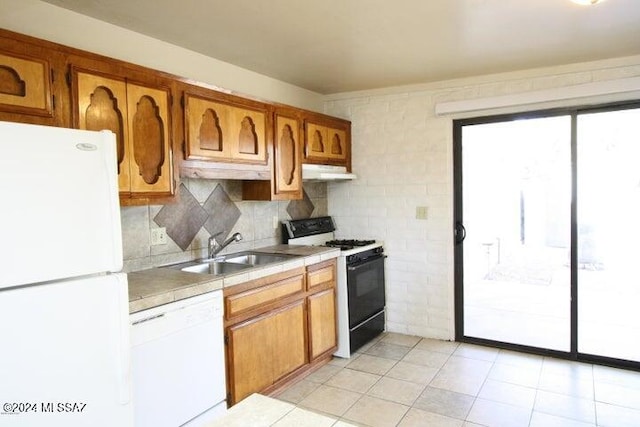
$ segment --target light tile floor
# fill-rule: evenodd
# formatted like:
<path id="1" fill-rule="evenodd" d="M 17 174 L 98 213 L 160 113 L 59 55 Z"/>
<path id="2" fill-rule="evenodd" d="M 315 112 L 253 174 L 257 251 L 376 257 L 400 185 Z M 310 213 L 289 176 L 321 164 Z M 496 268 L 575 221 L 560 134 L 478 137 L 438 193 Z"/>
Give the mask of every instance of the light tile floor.
<path id="1" fill-rule="evenodd" d="M 446 426 L 529 426 L 533 427 L 580 426 L 640 426 L 640 373 L 612 368 L 473 345 L 434 340 L 391 333 L 387 333 L 365 346 L 350 359 L 335 358 L 329 363 L 288 388 L 274 397 L 352 424 L 375 427 Z"/>

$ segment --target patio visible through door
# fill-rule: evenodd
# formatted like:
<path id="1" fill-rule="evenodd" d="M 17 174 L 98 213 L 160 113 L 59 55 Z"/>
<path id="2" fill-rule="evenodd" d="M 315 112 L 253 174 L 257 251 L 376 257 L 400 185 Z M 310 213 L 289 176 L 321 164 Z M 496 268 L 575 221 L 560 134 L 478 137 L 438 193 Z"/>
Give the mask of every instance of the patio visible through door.
<path id="1" fill-rule="evenodd" d="M 486 343 L 538 352 L 553 352 L 573 358 L 598 359 L 629 366 L 640 360 L 640 276 L 637 272 L 636 245 L 640 238 L 640 107 L 628 105 L 595 109 L 455 121 L 456 244 L 456 336 L 461 341 Z"/>

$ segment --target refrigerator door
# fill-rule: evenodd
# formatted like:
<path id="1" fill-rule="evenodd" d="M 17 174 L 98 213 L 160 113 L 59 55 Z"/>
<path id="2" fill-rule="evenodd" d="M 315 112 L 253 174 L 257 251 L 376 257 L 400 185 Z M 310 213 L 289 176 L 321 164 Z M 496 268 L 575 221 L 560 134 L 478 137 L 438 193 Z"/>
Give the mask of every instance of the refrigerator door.
<path id="1" fill-rule="evenodd" d="M 116 160 L 115 135 L 109 131 L 95 132 L 4 122 L 0 122 L 0 192 L 4 199 L 0 234 L 2 238 L 0 288 L 60 279 L 107 271 L 119 271 L 122 267 L 122 248 Z"/>
<path id="2" fill-rule="evenodd" d="M 0 290 L 0 334 L 3 349 L 0 353 L 0 425 L 66 427 L 82 426 L 129 427 L 133 425 L 131 398 L 127 281 L 125 274 L 111 274 L 101 276 L 14 289 Z"/>

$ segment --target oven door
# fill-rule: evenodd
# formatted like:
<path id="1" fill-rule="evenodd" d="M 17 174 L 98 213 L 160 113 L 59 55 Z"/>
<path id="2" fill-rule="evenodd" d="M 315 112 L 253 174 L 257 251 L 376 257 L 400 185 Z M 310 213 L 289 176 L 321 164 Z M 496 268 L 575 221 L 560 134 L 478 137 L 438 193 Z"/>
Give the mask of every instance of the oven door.
<path id="1" fill-rule="evenodd" d="M 349 316 L 349 329 L 353 329 L 361 323 L 383 310 L 385 306 L 385 296 L 384 259 L 387 256 L 382 255 L 356 264 L 347 264 L 347 281 Z"/>

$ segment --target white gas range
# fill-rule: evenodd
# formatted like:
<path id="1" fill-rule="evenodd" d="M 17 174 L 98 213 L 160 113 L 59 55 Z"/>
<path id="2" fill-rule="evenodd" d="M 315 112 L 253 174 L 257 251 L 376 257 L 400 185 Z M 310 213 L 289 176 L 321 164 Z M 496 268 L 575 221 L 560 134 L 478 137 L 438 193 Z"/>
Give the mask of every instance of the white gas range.
<path id="1" fill-rule="evenodd" d="M 319 217 L 309 219 L 285 221 L 282 224 L 283 243 L 295 245 L 320 245 L 341 248 L 341 253 L 337 260 L 337 283 L 338 345 L 335 356 L 346 358 L 385 329 L 385 289 L 384 252 L 382 243 L 374 240 L 335 240 L 335 226 L 331 217 Z"/>

